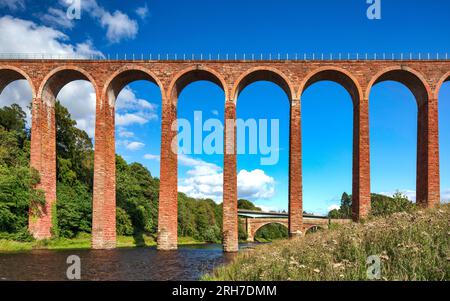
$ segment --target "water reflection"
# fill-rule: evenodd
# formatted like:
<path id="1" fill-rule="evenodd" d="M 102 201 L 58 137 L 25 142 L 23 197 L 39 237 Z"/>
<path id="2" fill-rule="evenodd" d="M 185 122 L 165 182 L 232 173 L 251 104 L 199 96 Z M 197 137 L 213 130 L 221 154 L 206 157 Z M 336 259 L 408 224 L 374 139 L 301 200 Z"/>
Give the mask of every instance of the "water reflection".
<path id="1" fill-rule="evenodd" d="M 182 246 L 176 251 L 157 251 L 154 247 L 140 248 L 124 248 L 112 250 L 66 250 L 62 251 L 48 250 L 34 250 L 29 252 L 8 254 L 0 254 L 0 280 L 67 280 L 66 273 L 68 265 L 65 261 L 69 255 L 78 255 L 81 260 L 81 280 L 198 280 L 202 275 L 211 271 L 216 267 L 231 261 L 235 254 L 227 254 L 222 252 L 222 246 L 217 244 Z M 246 244 L 240 247 L 242 248 L 250 246 Z"/>

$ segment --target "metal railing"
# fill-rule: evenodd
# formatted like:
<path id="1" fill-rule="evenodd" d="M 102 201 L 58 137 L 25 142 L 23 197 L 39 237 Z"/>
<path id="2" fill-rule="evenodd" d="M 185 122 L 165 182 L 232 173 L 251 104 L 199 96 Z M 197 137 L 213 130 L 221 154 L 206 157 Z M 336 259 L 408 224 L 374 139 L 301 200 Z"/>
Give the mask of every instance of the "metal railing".
<path id="1" fill-rule="evenodd" d="M 249 54 L 245 53 L 219 54 L 221 53 L 195 54 L 146 54 L 142 53 L 138 54 L 91 54 L 87 55 L 77 54 L 59 54 L 37 53 L 0 53 L 0 60 L 81 60 L 114 61 L 122 60 L 131 61 L 394 61 L 418 60 L 422 61 L 433 60 L 449 60 L 449 53 L 418 53 L 410 52 L 408 53 L 271 53 L 267 54 L 259 53 L 260 54 L 253 53 Z"/>

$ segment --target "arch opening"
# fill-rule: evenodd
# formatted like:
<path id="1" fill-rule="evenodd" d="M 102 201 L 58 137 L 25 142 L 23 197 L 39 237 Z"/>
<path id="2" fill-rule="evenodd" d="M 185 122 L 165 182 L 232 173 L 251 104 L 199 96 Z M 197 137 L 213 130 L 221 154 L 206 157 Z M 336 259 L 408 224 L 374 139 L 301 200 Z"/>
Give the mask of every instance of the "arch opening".
<path id="1" fill-rule="evenodd" d="M 190 69 L 182 72 L 182 74 L 177 76 L 169 89 L 171 94 L 172 100 L 176 102 L 184 89 L 189 85 L 193 83 L 201 81 L 210 82 L 218 86 L 224 91 L 225 95 L 227 94 L 227 90 L 225 82 L 215 71 L 207 69 Z"/>
<path id="2" fill-rule="evenodd" d="M 304 83 L 301 88 L 299 95 L 301 97 L 308 88 L 316 83 L 325 81 L 329 81 L 338 84 L 344 88 L 350 95 L 353 101 L 354 105 L 358 104 L 361 96 L 361 90 L 355 78 L 354 78 L 348 73 L 344 70 L 332 69 L 325 69 L 314 72 L 312 75 L 309 75 Z"/>
<path id="3" fill-rule="evenodd" d="M 393 196 L 397 191 L 403 194 L 411 200 L 415 201 L 417 178 L 418 115 L 417 95 L 425 93 L 417 90 L 415 92 L 408 86 L 413 82 L 411 77 L 408 81 L 400 80 L 400 75 L 393 77 L 389 75 L 377 80 L 371 90 L 369 97 L 369 104 L 370 118 L 369 122 L 370 132 L 370 141 L 371 189 L 372 193 Z"/>
<path id="4" fill-rule="evenodd" d="M 440 158 L 441 201 L 444 203 L 450 203 L 450 164 L 449 156 L 447 155 L 450 151 L 450 123 L 448 122 L 450 115 L 450 76 L 446 78 L 438 91 L 439 115 L 439 132 Z"/>
<path id="5" fill-rule="evenodd" d="M 3 206 L 0 220 L 0 232 L 18 235 L 28 226 L 28 216 L 29 206 L 28 202 L 23 202 L 31 195 L 30 190 L 22 189 L 35 184 L 33 178 L 29 173 L 30 152 L 29 147 L 30 142 L 29 131 L 31 124 L 31 113 L 29 108 L 34 96 L 34 89 L 31 82 L 22 71 L 11 68 L 0 68 L 0 176 L 2 180 L 0 202 Z"/>
<path id="6" fill-rule="evenodd" d="M 224 88 L 221 83 L 214 75 L 203 72 L 191 71 L 193 74 L 188 73 L 181 77 L 179 83 L 175 85 L 177 101 L 178 132 L 177 175 L 178 189 L 181 193 L 178 198 L 178 231 L 180 236 L 193 237 L 202 241 L 217 242 L 222 240 L 222 230 L 223 211 L 220 205 L 223 201 L 223 192 L 224 138 L 223 134 L 224 118 L 224 111 L 226 98 Z"/>
<path id="7" fill-rule="evenodd" d="M 355 124 L 354 102 L 359 100 L 359 93 L 356 84 L 350 84 L 349 78 L 334 71 L 330 72 L 322 71 L 317 77 L 313 76 L 310 81 L 307 81 L 301 98 L 302 112 L 302 138 L 303 178 L 303 190 L 304 210 L 311 212 L 320 212 L 327 215 L 330 208 L 338 206 L 341 214 L 347 218 L 351 218 L 351 211 L 348 207 L 351 202 L 343 203 L 341 196 L 351 194 L 353 190 L 353 167 L 354 151 L 353 140 Z"/>
<path id="8" fill-rule="evenodd" d="M 254 233 L 254 241 L 263 242 L 268 242 L 281 239 L 287 239 L 289 236 L 288 232 L 288 228 L 286 224 L 281 222 L 274 221 L 274 222 L 269 223 L 265 224 L 258 228 L 257 229 Z"/>
<path id="9" fill-rule="evenodd" d="M 133 67 L 119 70 L 108 80 L 104 92 L 104 96 L 110 105 L 114 115 L 110 117 L 115 128 L 111 129 L 114 138 L 113 145 L 115 158 L 114 163 L 114 175 L 113 179 L 115 186 L 114 212 L 116 221 L 115 228 L 111 230 L 118 236 L 132 236 L 134 245 L 139 246 L 149 246 L 157 232 L 158 210 L 158 199 L 161 147 L 161 122 L 163 91 L 162 85 L 156 76 L 146 69 Z"/>
<path id="10" fill-rule="evenodd" d="M 290 126 L 290 100 L 283 88 L 270 81 L 263 80 L 251 83 L 245 89 L 240 92 L 236 105 L 236 114 L 237 122 L 236 126 L 237 160 L 237 189 L 238 199 L 251 201 L 255 206 L 272 210 L 289 212 L 289 162 L 290 146 L 289 142 Z"/>

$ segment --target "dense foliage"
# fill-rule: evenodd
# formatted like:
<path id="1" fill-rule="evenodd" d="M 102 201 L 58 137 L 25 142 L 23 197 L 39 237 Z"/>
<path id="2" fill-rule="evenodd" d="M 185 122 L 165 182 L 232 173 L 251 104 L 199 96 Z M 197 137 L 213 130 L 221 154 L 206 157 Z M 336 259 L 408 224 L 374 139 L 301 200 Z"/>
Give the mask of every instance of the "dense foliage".
<path id="1" fill-rule="evenodd" d="M 13 239 L 26 240 L 30 239 L 27 230 L 29 205 L 32 198 L 36 204 L 45 202 L 42 192 L 31 188 L 40 181 L 37 171 L 29 169 L 30 143 L 30 134 L 25 127 L 25 119 L 26 115 L 20 106 L 14 104 L 10 107 L 0 108 L 0 237 Z"/>
<path id="2" fill-rule="evenodd" d="M 371 194 L 371 207 L 370 216 L 386 216 L 398 212 L 408 212 L 412 210 L 415 206 L 405 195 L 397 191 L 392 197 L 387 196 L 378 194 Z M 352 218 L 352 196 L 344 192 L 341 199 L 341 204 L 339 209 L 334 209 L 330 211 L 328 215 L 330 218 L 341 219 L 347 219 Z"/>
<path id="3" fill-rule="evenodd" d="M 79 129 L 66 108 L 57 102 L 55 108 L 57 160 L 57 196 L 56 215 L 52 229 L 54 237 L 74 238 L 81 233 L 90 233 L 92 226 L 92 205 L 94 158 L 93 144 L 87 133 Z M 30 133 L 26 126 L 26 115 L 18 104 L 0 109 L 0 237 L 19 240 L 30 239 L 27 229 L 30 200 L 43 203 L 45 201 L 42 191 L 32 189 L 40 180 L 37 172 L 29 169 L 30 147 Z M 159 184 L 159 179 L 152 176 L 148 169 L 138 163 L 128 164 L 121 156 L 116 156 L 116 166 L 117 234 L 132 236 L 139 240 L 144 235 L 156 237 Z M 179 235 L 192 237 L 197 240 L 211 242 L 221 242 L 222 206 L 211 200 L 198 200 L 179 193 L 178 227 Z M 261 210 L 248 201 L 240 200 L 240 206 L 246 209 Z M 245 229 L 240 226 L 240 238 L 246 239 Z"/>

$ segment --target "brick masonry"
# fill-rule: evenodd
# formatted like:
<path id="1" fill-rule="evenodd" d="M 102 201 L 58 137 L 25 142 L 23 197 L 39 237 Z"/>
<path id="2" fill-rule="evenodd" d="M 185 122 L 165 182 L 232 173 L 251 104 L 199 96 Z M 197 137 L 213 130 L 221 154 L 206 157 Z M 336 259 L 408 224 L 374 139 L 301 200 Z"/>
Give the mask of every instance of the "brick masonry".
<path id="1" fill-rule="evenodd" d="M 240 221 L 243 222 L 247 235 L 247 241 L 253 242 L 257 231 L 264 226 L 271 224 L 280 224 L 284 226 L 289 229 L 289 225 L 290 221 L 289 218 L 241 218 Z M 304 236 L 308 230 L 317 227 L 324 229 L 328 228 L 330 222 L 333 223 L 336 221 L 339 223 L 345 223 L 351 221 L 351 220 L 333 220 L 307 217 L 302 219 L 303 223 L 302 223 L 301 227 L 298 227 L 299 232 L 294 236 L 297 237 Z"/>
<path id="2" fill-rule="evenodd" d="M 102 249 L 115 247 L 115 171 L 114 114 L 115 98 L 123 87 L 135 80 L 148 80 L 160 86 L 163 100 L 161 152 L 161 175 L 158 230 L 158 247 L 163 250 L 177 248 L 177 155 L 172 150 L 172 140 L 176 133 L 171 130 L 177 115 L 177 97 L 184 87 L 195 81 L 208 80 L 220 86 L 225 92 L 226 117 L 235 118 L 235 107 L 230 102 L 236 103 L 239 94 L 245 87 L 258 80 L 267 80 L 279 85 L 291 99 L 289 208 L 290 214 L 289 231 L 291 235 L 299 234 L 302 230 L 301 113 L 301 97 L 304 90 L 318 81 L 329 80 L 341 84 L 352 96 L 354 108 L 353 154 L 353 219 L 358 220 L 365 217 L 370 209 L 369 97 L 372 85 L 387 80 L 397 81 L 406 85 L 416 97 L 418 106 L 417 201 L 424 206 L 431 207 L 440 203 L 438 119 L 438 93 L 443 82 L 450 80 L 450 61 L 105 61 L 73 60 L 0 60 L 0 91 L 13 80 L 26 79 L 30 84 L 33 96 L 32 121 L 31 164 L 42 175 L 39 187 L 44 190 L 48 202 L 36 213 L 30 214 L 30 230 L 36 238 L 48 238 L 51 234 L 52 206 L 56 199 L 56 167 L 54 109 L 54 101 L 60 89 L 66 84 L 75 80 L 89 80 L 93 85 L 97 94 L 96 117 L 96 133 L 93 210 L 93 247 Z M 227 153 L 224 157 L 224 250 L 237 251 L 237 223 L 236 202 L 237 196 L 236 155 Z"/>

